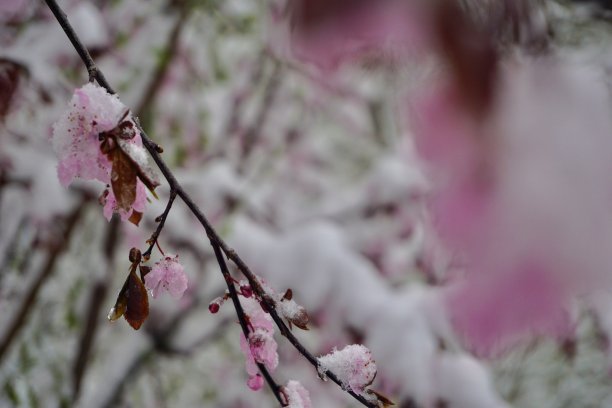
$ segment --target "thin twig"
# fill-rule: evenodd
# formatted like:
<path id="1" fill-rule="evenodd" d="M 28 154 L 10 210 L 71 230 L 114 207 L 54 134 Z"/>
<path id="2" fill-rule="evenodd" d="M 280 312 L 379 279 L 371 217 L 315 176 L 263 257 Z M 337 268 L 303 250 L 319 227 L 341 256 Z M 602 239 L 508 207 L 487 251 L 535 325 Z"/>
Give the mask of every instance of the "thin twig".
<path id="1" fill-rule="evenodd" d="M 220 248 L 219 245 L 211 240 L 211 244 L 213 247 L 219 266 L 227 284 L 228 290 L 233 303 L 245 338 L 248 339 L 249 334 L 249 330 L 244 311 L 241 305 L 234 285 L 234 281 L 231 276 Z M 256 363 L 259 370 L 270 387 L 274 395 L 281 405 L 282 406 L 286 406 L 280 394 L 281 387 L 275 382 L 265 366 L 257 361 Z"/>
<path id="2" fill-rule="evenodd" d="M 46 1 L 47 5 L 58 21 L 67 35 L 73 46 L 86 66 L 89 76 L 89 81 L 91 82 L 95 79 L 100 85 L 109 91 L 109 93 L 114 94 L 115 92 L 107 81 L 103 73 L 98 68 L 90 54 L 87 48 L 83 45 L 78 36 L 68 21 L 65 13 L 59 6 L 55 0 Z"/>
<path id="3" fill-rule="evenodd" d="M 169 213 L 177 194 L 175 190 L 171 189 L 169 198 L 165 209 L 163 213 L 158 217 L 156 219 L 158 222 L 157 228 L 147 242 L 149 243 L 149 247 L 142 255 L 143 259 L 148 260 L 155 245 L 164 226 Z"/>
<path id="4" fill-rule="evenodd" d="M 257 278 L 235 251 L 225 243 L 193 200 L 182 187 L 161 157 L 159 146 L 148 137 L 140 125 L 136 123 L 141 135 L 143 144 L 150 154 L 171 188 L 180 197 L 204 228 L 214 250 L 222 272 L 227 283 L 231 296 L 232 292 L 236 295 L 232 297 L 239 319 L 245 318 L 233 284 L 233 280 L 228 280 L 227 268 L 221 252 L 228 258 L 233 261 L 249 282 L 254 291 L 263 301 L 268 311 L 279 328 L 281 332 L 290 342 L 318 371 L 319 367 L 318 361 L 299 341 L 290 331 L 276 311 L 274 302 L 262 287 Z M 115 93 L 109 85 L 84 46 L 71 26 L 65 14 L 57 4 L 55 0 L 45 0 L 78 53 L 90 74 L 90 79 L 95 78 L 101 86 L 105 88 L 109 93 Z M 376 404 L 351 391 L 347 390 L 350 395 L 367 407 L 376 408 Z M 338 377 L 332 372 L 325 370 L 324 374 L 338 385 L 344 386 Z M 277 387 L 275 388 L 266 376 L 266 370 L 261 373 L 271 386 L 272 390 L 277 398 L 283 404 Z M 248 327 L 245 333 L 248 334 Z"/>

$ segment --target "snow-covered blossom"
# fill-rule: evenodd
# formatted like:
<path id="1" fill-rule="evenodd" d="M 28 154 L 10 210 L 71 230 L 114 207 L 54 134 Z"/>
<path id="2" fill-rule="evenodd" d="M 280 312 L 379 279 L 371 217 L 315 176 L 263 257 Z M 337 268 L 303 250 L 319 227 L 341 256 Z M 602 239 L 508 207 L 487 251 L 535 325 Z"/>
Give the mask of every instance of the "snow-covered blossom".
<path id="1" fill-rule="evenodd" d="M 283 393 L 287 399 L 287 408 L 312 408 L 312 404 L 310 398 L 308 390 L 303 387 L 300 382 L 291 379 L 283 389 Z"/>
<path id="2" fill-rule="evenodd" d="M 252 298 L 243 298 L 241 301 L 246 315 L 248 316 L 250 329 L 248 340 L 241 333 L 240 344 L 246 360 L 246 370 L 250 377 L 248 384 L 251 389 L 255 390 L 260 389 L 252 386 L 260 383 L 254 378 L 260 375 L 257 363 L 263 364 L 267 369 L 271 371 L 275 370 L 278 364 L 277 344 L 273 336 L 274 332 L 274 328 L 272 320 L 269 314 L 265 313 L 257 301 Z"/>
<path id="3" fill-rule="evenodd" d="M 174 298 L 180 298 L 188 287 L 188 280 L 183 267 L 179 262 L 178 255 L 172 256 L 167 255 L 163 259 L 155 264 L 149 273 L 144 277 L 146 288 L 150 290 L 153 298 L 158 297 L 162 290 L 167 290 Z"/>
<path id="4" fill-rule="evenodd" d="M 326 371 L 330 371 L 337 375 L 341 381 L 345 389 L 349 389 L 358 394 L 363 393 L 366 387 L 370 385 L 376 376 L 377 368 L 369 349 L 362 345 L 355 344 L 347 346 L 341 350 L 334 349 L 331 353 L 318 358 L 319 366 L 319 371 L 323 376 Z"/>
<path id="5" fill-rule="evenodd" d="M 116 128 L 120 119 L 127 109 L 116 95 L 110 95 L 103 87 L 89 83 L 75 90 L 68 109 L 53 126 L 52 143 L 59 160 L 57 171 L 61 184 L 66 187 L 76 179 L 91 180 L 97 180 L 107 185 L 107 189 L 101 197 L 101 202 L 104 206 L 104 215 L 109 220 L 114 212 L 120 214 L 123 220 L 129 219 L 133 211 L 143 213 L 146 201 L 146 192 L 145 187 L 141 180 L 137 177 L 135 197 L 129 210 L 119 207 L 113 191 L 110 187 L 112 183 L 112 170 L 113 163 L 106 152 L 102 152 L 100 135 Z M 140 134 L 134 130 L 131 139 L 122 140 L 122 144 L 128 151 L 130 159 L 138 160 L 138 166 L 144 166 L 142 157 L 146 163 L 146 153 L 142 145 Z M 125 119 L 131 124 L 131 118 L 128 114 Z"/>

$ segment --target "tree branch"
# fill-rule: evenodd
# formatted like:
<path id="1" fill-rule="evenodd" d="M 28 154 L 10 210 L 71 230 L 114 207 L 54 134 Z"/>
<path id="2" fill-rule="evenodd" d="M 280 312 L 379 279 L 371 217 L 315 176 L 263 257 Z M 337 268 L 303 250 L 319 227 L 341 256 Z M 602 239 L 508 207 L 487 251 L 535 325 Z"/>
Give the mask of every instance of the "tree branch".
<path id="1" fill-rule="evenodd" d="M 222 273 L 225 279 L 244 333 L 248 338 L 248 326 L 232 280 L 224 260 L 223 254 L 235 263 L 239 270 L 246 277 L 254 291 L 261 299 L 281 332 L 290 342 L 318 371 L 319 367 L 318 360 L 302 345 L 285 324 L 275 309 L 275 303 L 262 287 L 257 278 L 235 251 L 224 242 L 199 208 L 183 188 L 161 157 L 159 146 L 150 139 L 136 120 L 136 124 L 141 134 L 142 142 L 167 181 L 171 189 L 180 197 L 204 228 L 213 248 Z M 81 58 L 89 73 L 90 80 L 94 79 L 111 94 L 115 92 L 110 86 L 71 26 L 65 14 L 57 4 L 55 0 L 45 0 Z M 283 405 L 283 400 L 279 393 L 280 388 L 273 380 L 262 365 L 258 365 L 260 370 L 279 402 Z M 348 393 L 365 406 L 375 408 L 377 404 L 370 402 L 363 397 L 347 389 Z M 334 382 L 342 387 L 342 383 L 333 372 L 325 371 L 324 374 Z"/>

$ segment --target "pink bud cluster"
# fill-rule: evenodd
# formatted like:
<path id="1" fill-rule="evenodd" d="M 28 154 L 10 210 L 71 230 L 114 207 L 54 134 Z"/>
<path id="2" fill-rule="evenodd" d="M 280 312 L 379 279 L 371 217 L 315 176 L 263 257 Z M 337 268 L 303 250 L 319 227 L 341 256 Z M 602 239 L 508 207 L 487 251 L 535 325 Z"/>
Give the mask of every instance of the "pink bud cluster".
<path id="1" fill-rule="evenodd" d="M 274 328 L 272 319 L 267 313 L 263 311 L 259 303 L 252 298 L 244 298 L 241 302 L 243 306 L 245 313 L 248 317 L 251 330 L 248 336 L 248 340 L 242 333 L 240 341 L 241 348 L 246 358 L 246 370 L 250 377 L 247 383 L 252 390 L 259 390 L 263 385 L 263 379 L 260 374 L 256 363 L 263 364 L 269 371 L 274 371 L 278 365 L 277 344 L 273 336 L 274 332 Z"/>

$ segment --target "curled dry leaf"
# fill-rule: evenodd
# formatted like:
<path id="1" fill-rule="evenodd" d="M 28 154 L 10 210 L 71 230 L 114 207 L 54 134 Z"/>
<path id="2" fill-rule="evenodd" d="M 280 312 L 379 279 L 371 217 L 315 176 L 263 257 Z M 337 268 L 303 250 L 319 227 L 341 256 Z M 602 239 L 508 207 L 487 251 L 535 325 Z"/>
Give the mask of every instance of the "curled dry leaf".
<path id="1" fill-rule="evenodd" d="M 130 325 L 136 330 L 138 330 L 147 317 L 149 312 L 148 297 L 146 289 L 140 278 L 136 274 L 133 270 L 128 277 L 127 306 L 124 316 Z"/>
<path id="2" fill-rule="evenodd" d="M 112 164 L 111 179 L 111 187 L 119 208 L 127 212 L 131 210 L 132 206 L 136 199 L 137 180 L 139 179 L 151 192 L 157 198 L 154 190 L 160 184 L 154 172 L 146 162 L 146 157 L 142 157 L 143 150 L 130 141 L 136 137 L 137 133 L 134 123 L 130 120 L 124 120 L 130 112 L 126 110 L 122 115 L 117 126 L 109 131 L 103 132 L 99 135 L 101 151 L 105 154 Z M 128 221 L 138 226 L 143 214 L 134 210 Z"/>
<path id="3" fill-rule="evenodd" d="M 137 276 L 136 272 L 137 262 L 132 265 L 129 274 L 117 298 L 115 305 L 110 311 L 108 317 L 109 321 L 114 321 L 123 316 L 135 330 L 139 329 L 148 316 L 149 310 L 147 291 L 141 279 Z M 143 267 L 141 267 L 141 274 L 143 274 Z"/>
<path id="4" fill-rule="evenodd" d="M 118 149 L 114 149 L 108 156 L 112 163 L 111 186 L 117 202 L 118 207 L 127 212 L 129 211 L 136 198 L 137 173 L 132 163 L 122 150 Z"/>

